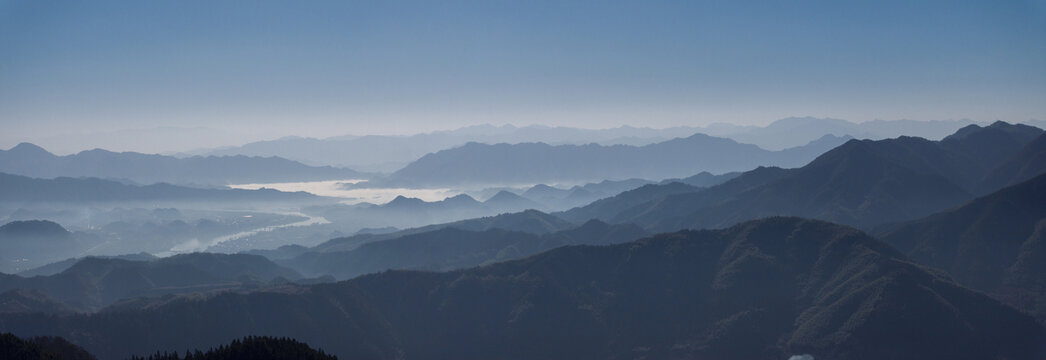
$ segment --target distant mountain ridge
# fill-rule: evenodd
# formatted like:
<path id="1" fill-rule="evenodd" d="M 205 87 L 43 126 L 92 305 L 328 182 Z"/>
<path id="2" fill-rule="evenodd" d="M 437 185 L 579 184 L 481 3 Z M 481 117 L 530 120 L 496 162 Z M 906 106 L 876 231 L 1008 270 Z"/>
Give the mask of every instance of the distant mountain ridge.
<path id="1" fill-rule="evenodd" d="M 469 142 L 492 143 L 512 143 L 541 142 L 553 144 L 578 144 L 597 143 L 605 145 L 627 144 L 632 145 L 645 145 L 696 132 L 695 128 L 677 127 L 662 129 L 640 128 L 625 126 L 609 129 L 584 129 L 535 125 L 518 127 L 511 125 L 496 126 L 487 124 L 471 126 L 450 130 L 404 136 L 380 135 L 355 136 L 349 135 L 321 139 L 294 137 L 248 143 L 241 146 L 211 150 L 202 154 L 218 156 L 238 155 L 261 156 L 278 156 L 310 164 L 361 167 L 372 171 L 391 172 L 427 154 L 463 145 Z"/>
<path id="2" fill-rule="evenodd" d="M 862 122 L 854 122 L 840 119 L 808 117 L 792 117 L 777 120 L 763 127 L 754 126 L 744 127 L 723 125 L 719 126 L 711 126 L 698 130 L 710 135 L 730 138 L 742 143 L 754 144 L 769 150 L 778 150 L 802 145 L 826 135 L 844 136 L 848 135 L 858 139 L 878 140 L 903 136 L 911 136 L 939 140 L 965 126 L 976 123 L 968 120 L 943 120 L 931 121 L 909 120 L 877 120 Z"/>
<path id="3" fill-rule="evenodd" d="M 749 222 L 719 231 L 683 231 L 607 247 L 569 246 L 520 260 L 446 273 L 395 271 L 369 275 L 338 283 L 186 298 L 168 298 L 97 315 L 60 317 L 26 314 L 0 315 L 6 330 L 21 336 L 50 334 L 64 337 L 103 358 L 125 357 L 135 353 L 214 346 L 251 333 L 293 337 L 345 358 L 397 359 L 498 358 L 504 359 L 649 358 L 690 358 L 785 359 L 794 354 L 809 354 L 818 359 L 1031 359 L 1046 356 L 1046 328 L 1027 315 L 959 285 L 937 271 L 915 265 L 891 247 L 854 229 L 823 222 L 791 218 L 773 218 Z"/>
<path id="4" fill-rule="evenodd" d="M 697 133 L 733 139 L 740 143 L 751 144 L 770 150 L 779 150 L 803 145 L 827 135 L 844 136 L 875 140 L 906 135 L 938 140 L 973 121 L 965 120 L 943 121 L 879 120 L 858 123 L 830 118 L 795 117 L 777 120 L 766 126 L 744 126 L 720 123 L 703 126 L 682 126 L 659 129 L 626 126 L 604 129 L 586 129 L 565 127 L 496 125 L 489 124 L 469 126 L 457 129 L 403 136 L 385 136 L 379 135 L 357 136 L 347 135 L 319 139 L 295 137 L 253 142 L 241 146 L 222 148 L 191 154 L 220 156 L 235 155 L 262 156 L 277 156 L 314 165 L 344 166 L 378 172 L 392 172 L 427 154 L 461 146 L 470 142 L 490 144 L 504 143 L 513 144 L 539 142 L 554 145 L 580 145 L 594 143 L 605 146 L 618 145 L 642 146 Z"/>
<path id="5" fill-rule="evenodd" d="M 774 152 L 728 139 L 696 134 L 691 136 L 638 147 L 621 145 L 605 146 L 595 144 L 554 146 L 542 143 L 502 144 L 491 145 L 475 143 L 426 155 L 378 182 L 411 187 L 456 186 L 475 184 L 514 184 L 594 181 L 635 178 L 658 179 L 686 177 L 701 172 L 722 173 L 747 170 L 763 165 L 790 167 L 802 166 L 820 154 L 846 141 L 849 138 L 825 137 L 806 146 Z"/>
<path id="6" fill-rule="evenodd" d="M 305 192 L 288 193 L 270 189 L 251 190 L 233 189 L 208 189 L 180 186 L 163 183 L 141 186 L 96 178 L 77 178 L 61 177 L 53 179 L 34 178 L 18 175 L 0 173 L 0 202 L 86 203 L 93 202 L 150 201 L 160 200 L 179 201 L 290 201 L 317 200 L 321 198 Z"/>
<path id="7" fill-rule="evenodd" d="M 179 158 L 130 152 L 117 153 L 99 149 L 84 151 L 73 155 L 57 156 L 33 144 L 22 143 L 9 150 L 0 150 L 0 172 L 38 178 L 79 177 L 91 177 L 111 179 L 122 179 L 141 184 L 167 183 L 217 186 L 241 183 L 263 183 L 320 180 L 335 180 L 365 178 L 365 174 L 349 169 L 328 167 L 312 167 L 293 161 L 275 157 L 222 156 Z"/>

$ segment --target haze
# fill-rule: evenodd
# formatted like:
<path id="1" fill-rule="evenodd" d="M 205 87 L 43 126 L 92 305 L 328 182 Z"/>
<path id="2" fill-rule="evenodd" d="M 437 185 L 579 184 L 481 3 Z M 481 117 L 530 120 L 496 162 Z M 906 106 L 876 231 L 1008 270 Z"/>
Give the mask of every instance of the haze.
<path id="1" fill-rule="evenodd" d="M 552 1 L 0 0 L 0 359 L 202 360 L 341 359 L 420 360 L 469 359 L 1046 360 L 1046 1 Z"/>
<path id="2" fill-rule="evenodd" d="M 619 1 L 539 2 L 396 2 L 160 1 L 2 1 L 0 8 L 0 146 L 5 149 L 26 140 L 64 154 L 97 147 L 148 152 L 176 152 L 293 135 L 319 137 L 348 134 L 410 134 L 485 123 L 606 128 L 624 125 L 663 127 L 721 122 L 760 126 L 788 116 L 834 117 L 859 122 L 876 119 L 1023 121 L 1046 118 L 1046 1 L 819 2 Z"/>

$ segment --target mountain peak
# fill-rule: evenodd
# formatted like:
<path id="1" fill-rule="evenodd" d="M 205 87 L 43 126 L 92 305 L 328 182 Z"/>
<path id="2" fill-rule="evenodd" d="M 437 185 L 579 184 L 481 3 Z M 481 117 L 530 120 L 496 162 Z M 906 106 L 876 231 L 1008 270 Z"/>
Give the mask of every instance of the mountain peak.
<path id="1" fill-rule="evenodd" d="M 43 148 L 37 145 L 27 142 L 22 142 L 8 150 L 9 152 L 21 154 L 46 155 L 54 155 Z"/>
<path id="2" fill-rule="evenodd" d="M 514 201 L 518 199 L 523 199 L 518 195 L 506 190 L 501 190 L 485 202 L 490 203 L 494 203 L 504 201 L 510 201 L 508 200 Z"/>
<path id="3" fill-rule="evenodd" d="M 12 221 L 0 227 L 0 235 L 19 236 L 47 236 L 66 235 L 70 233 L 60 225 L 54 222 L 46 220 L 27 220 L 25 221 Z"/>
<path id="4" fill-rule="evenodd" d="M 455 196 L 446 198 L 442 201 L 446 203 L 465 204 L 470 204 L 479 203 L 475 199 L 470 196 L 466 194 L 460 194 Z"/>
<path id="5" fill-rule="evenodd" d="M 412 206 L 419 205 L 425 203 L 422 199 L 408 197 L 401 195 L 399 195 L 391 201 L 383 205 L 388 207 L 403 206 Z"/>

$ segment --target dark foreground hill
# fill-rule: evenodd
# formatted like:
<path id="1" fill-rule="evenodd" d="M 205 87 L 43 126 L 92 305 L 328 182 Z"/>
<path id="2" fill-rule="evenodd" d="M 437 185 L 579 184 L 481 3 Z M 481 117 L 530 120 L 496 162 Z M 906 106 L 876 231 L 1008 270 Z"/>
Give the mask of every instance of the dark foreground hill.
<path id="1" fill-rule="evenodd" d="M 1046 330 L 1031 317 L 975 291 L 960 286 L 938 272 L 913 264 L 894 249 L 851 228 L 798 218 L 774 218 L 749 222 L 719 231 L 683 231 L 612 246 L 568 246 L 521 260 L 447 273 L 396 271 L 360 277 L 346 282 L 203 297 L 176 298 L 87 316 L 0 315 L 0 329 L 24 336 L 47 334 L 65 337 L 104 358 L 214 346 L 250 334 L 293 337 L 346 358 L 389 359 L 445 359 L 456 358 L 542 359 L 614 358 L 785 359 L 792 355 L 810 354 L 819 359 L 1034 359 L 1046 357 Z"/>
<path id="2" fill-rule="evenodd" d="M 36 337 L 28 339 L 21 339 L 9 333 L 0 333 L 0 359 L 9 360 L 93 360 L 96 358 L 79 347 L 61 338 L 55 337 Z"/>
<path id="3" fill-rule="evenodd" d="M 989 293 L 1009 304 L 1032 313 L 1046 322 L 1046 175 L 1040 175 L 1030 180 L 974 200 L 958 208 L 924 218 L 884 229 L 881 233 L 882 239 L 904 252 L 914 260 L 927 265 L 945 270 L 959 283 Z"/>

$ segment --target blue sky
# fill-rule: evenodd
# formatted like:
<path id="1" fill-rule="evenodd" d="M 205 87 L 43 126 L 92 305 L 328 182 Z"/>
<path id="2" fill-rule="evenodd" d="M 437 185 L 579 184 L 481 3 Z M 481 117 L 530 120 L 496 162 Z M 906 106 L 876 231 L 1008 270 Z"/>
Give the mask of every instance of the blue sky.
<path id="1" fill-rule="evenodd" d="M 659 127 L 717 123 L 762 124 L 788 116 L 834 117 L 858 121 L 877 119 L 958 119 L 1019 121 L 1046 118 L 1046 1 L 482 1 L 0 1 L 0 123 L 5 129 L 0 145 L 59 132 L 83 132 L 170 126 L 212 128 L 258 136 L 289 134 L 317 136 L 350 133 L 405 133 L 481 123 L 541 124 L 601 128 L 626 124 Z"/>

